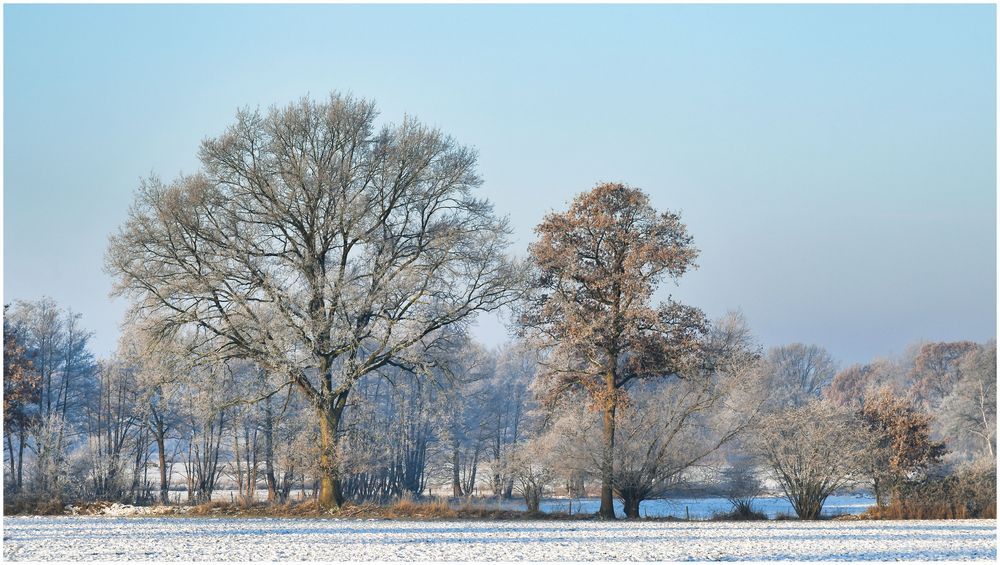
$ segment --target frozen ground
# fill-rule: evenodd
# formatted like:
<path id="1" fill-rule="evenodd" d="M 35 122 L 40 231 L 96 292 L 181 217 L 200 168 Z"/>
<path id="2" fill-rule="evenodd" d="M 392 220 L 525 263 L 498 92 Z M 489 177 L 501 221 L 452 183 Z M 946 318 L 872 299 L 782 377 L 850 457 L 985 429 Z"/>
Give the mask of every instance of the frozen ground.
<path id="1" fill-rule="evenodd" d="M 736 559 L 771 560 L 996 560 L 996 520 L 938 521 L 703 522 L 491 521 L 441 521 L 208 518 L 8 517 L 3 518 L 3 556 L 5 560 L 355 560 L 715 560 Z"/>

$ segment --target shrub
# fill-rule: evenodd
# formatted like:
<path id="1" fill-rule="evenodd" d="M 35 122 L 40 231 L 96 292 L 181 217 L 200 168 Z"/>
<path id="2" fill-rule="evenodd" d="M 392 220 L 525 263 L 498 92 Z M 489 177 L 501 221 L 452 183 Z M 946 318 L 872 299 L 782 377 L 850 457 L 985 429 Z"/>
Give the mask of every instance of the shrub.
<path id="1" fill-rule="evenodd" d="M 732 511 L 724 513 L 713 513 L 712 518 L 713 521 L 733 521 L 756 520 L 767 520 L 767 516 L 763 513 L 755 510 L 749 506 L 741 506 L 738 508 L 734 507 Z"/>
<path id="2" fill-rule="evenodd" d="M 750 457 L 744 456 L 734 458 L 730 465 L 723 473 L 723 491 L 726 498 L 732 505 L 732 511 L 720 515 L 727 519 L 762 519 L 767 517 L 753 509 L 754 500 L 763 492 L 763 484 L 757 475 L 754 463 Z"/>
<path id="3" fill-rule="evenodd" d="M 879 519 L 947 519 L 996 518 L 996 467 L 993 461 L 981 460 L 964 466 L 951 474 L 940 476 L 928 477 L 918 481 L 912 481 L 902 484 L 892 503 L 882 508 L 876 507 L 871 508 L 863 515 L 868 518 Z"/>

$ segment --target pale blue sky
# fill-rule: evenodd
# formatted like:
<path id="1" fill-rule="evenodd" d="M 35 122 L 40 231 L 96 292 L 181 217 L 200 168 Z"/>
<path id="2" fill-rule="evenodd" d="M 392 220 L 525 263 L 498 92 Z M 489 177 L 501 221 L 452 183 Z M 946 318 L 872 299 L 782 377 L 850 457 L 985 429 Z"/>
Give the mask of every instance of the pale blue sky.
<path id="1" fill-rule="evenodd" d="M 95 331 L 94 350 L 103 356 L 114 348 L 124 303 L 109 300 L 110 280 L 101 270 L 107 237 L 122 222 L 140 176 L 194 171 L 199 140 L 222 132 L 239 106 L 284 104 L 308 93 L 321 98 L 334 89 L 377 100 L 386 121 L 412 114 L 479 150 L 483 192 L 513 222 L 516 252 L 522 254 L 540 217 L 600 181 L 623 181 L 645 189 L 659 208 L 680 210 L 702 252 L 699 269 L 664 291 L 715 316 L 740 307 L 765 346 L 801 341 L 825 346 L 844 364 L 902 351 L 912 340 L 988 339 L 996 334 L 996 133 L 995 6 L 40 6 L 6 5 L 4 14 L 4 301 L 51 296 L 83 314 L 83 323 Z M 478 336 L 491 345 L 506 338 L 497 322 L 484 322 Z"/>

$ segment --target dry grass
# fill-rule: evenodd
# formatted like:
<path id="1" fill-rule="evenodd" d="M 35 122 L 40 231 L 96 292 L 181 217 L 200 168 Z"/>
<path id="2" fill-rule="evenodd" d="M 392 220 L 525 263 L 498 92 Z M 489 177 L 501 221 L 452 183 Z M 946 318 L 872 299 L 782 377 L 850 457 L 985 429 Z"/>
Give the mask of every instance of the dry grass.
<path id="1" fill-rule="evenodd" d="M 464 500 L 459 506 L 452 506 L 448 500 L 443 498 L 416 500 L 410 497 L 403 497 L 386 506 L 366 505 L 354 509 L 349 505 L 341 509 L 338 514 L 343 516 L 345 512 L 358 515 L 359 517 L 400 518 L 429 519 L 479 519 L 502 520 L 525 519 L 554 519 L 577 518 L 563 513 L 548 514 L 499 509 L 488 503 L 476 503 Z"/>
<path id="2" fill-rule="evenodd" d="M 66 507 L 65 503 L 58 499 L 40 499 L 16 497 L 6 497 L 4 501 L 3 512 L 4 515 L 33 515 L 46 516 L 61 515 L 65 513 Z"/>
<path id="3" fill-rule="evenodd" d="M 454 518 L 458 516 L 457 510 L 451 507 L 448 501 L 444 499 L 437 498 L 429 500 L 419 501 L 415 500 L 411 497 L 403 497 L 386 507 L 377 509 L 376 511 L 384 511 L 390 515 L 383 517 L 432 518 Z"/>
<path id="4" fill-rule="evenodd" d="M 281 504 L 234 502 L 221 501 L 215 500 L 192 507 L 186 514 L 192 516 L 207 516 L 211 515 L 257 517 L 306 517 L 322 515 L 318 508 L 318 504 L 314 500 L 298 501 L 291 501 Z"/>
<path id="5" fill-rule="evenodd" d="M 221 501 L 210 501 L 192 507 L 188 514 L 195 516 L 202 516 L 223 513 L 227 514 L 235 508 L 244 508 L 240 505 Z"/>
<path id="6" fill-rule="evenodd" d="M 488 504 L 479 504 L 467 501 L 458 506 L 452 506 L 447 499 L 441 498 L 417 500 L 407 496 L 388 504 L 380 505 L 372 502 L 358 503 L 348 502 L 338 509 L 326 512 L 320 510 L 315 500 L 276 504 L 258 503 L 247 505 L 222 501 L 213 501 L 193 507 L 185 514 L 191 516 L 293 517 L 381 518 L 386 519 L 477 519 L 500 520 L 535 519 L 590 519 L 589 515 L 571 515 L 564 513 L 530 513 L 522 511 L 498 509 Z"/>
<path id="7" fill-rule="evenodd" d="M 886 520 L 908 520 L 912 519 L 921 520 L 962 519 L 979 518 L 996 519 L 996 506 L 987 506 L 981 512 L 970 513 L 964 503 L 905 503 L 895 502 L 883 507 L 873 506 L 860 515 L 859 519 Z"/>

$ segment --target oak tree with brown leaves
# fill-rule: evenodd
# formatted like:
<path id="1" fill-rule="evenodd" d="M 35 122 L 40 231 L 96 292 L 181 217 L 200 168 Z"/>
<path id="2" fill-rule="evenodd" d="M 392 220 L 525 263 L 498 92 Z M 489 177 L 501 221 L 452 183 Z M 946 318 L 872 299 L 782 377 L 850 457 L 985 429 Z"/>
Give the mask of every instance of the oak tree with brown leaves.
<path id="1" fill-rule="evenodd" d="M 881 389 L 866 396 L 856 414 L 866 438 L 862 458 L 864 470 L 871 482 L 877 505 L 884 506 L 888 501 L 888 495 L 903 481 L 939 462 L 945 453 L 945 444 L 931 439 L 931 416 L 920 412 L 908 400 L 896 396 L 888 389 Z"/>
<path id="2" fill-rule="evenodd" d="M 707 326 L 702 311 L 670 301 L 651 306 L 652 295 L 663 278 L 677 279 L 694 266 L 698 252 L 677 213 L 655 211 L 643 191 L 622 184 L 606 183 L 576 197 L 566 212 L 549 213 L 535 229 L 539 239 L 528 248 L 537 270 L 536 288 L 519 319 L 525 331 L 550 350 L 543 377 L 550 402 L 572 389 L 585 389 L 593 406 L 603 413 L 600 517 L 614 518 L 613 499 L 615 411 L 627 402 L 626 386 L 635 380 L 677 374 L 692 360 Z"/>
<path id="3" fill-rule="evenodd" d="M 23 459 L 27 429 L 35 416 L 31 407 L 40 401 L 40 378 L 27 354 L 22 337 L 10 321 L 7 312 L 8 306 L 4 304 L 3 338 L 4 342 L 3 353 L 3 428 L 8 450 L 10 454 L 14 488 L 20 489 L 23 482 Z M 17 447 L 13 446 L 15 435 L 17 439 Z"/>

